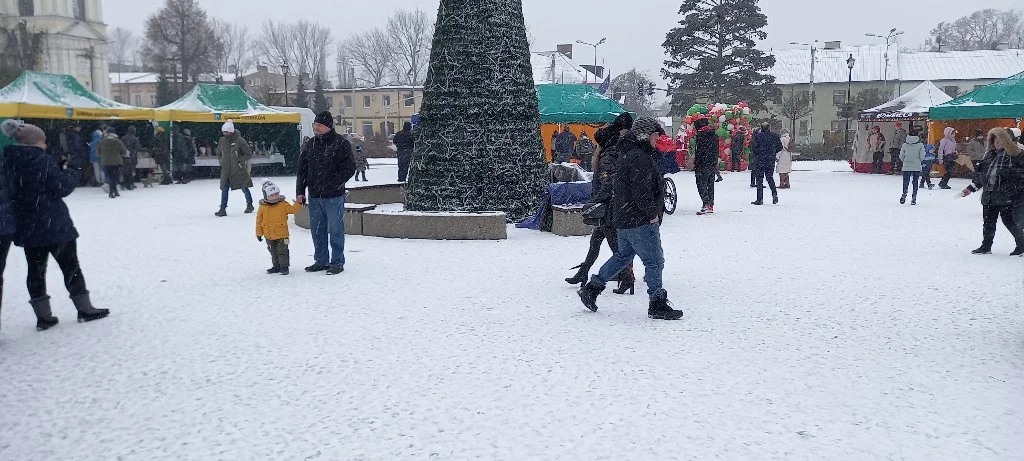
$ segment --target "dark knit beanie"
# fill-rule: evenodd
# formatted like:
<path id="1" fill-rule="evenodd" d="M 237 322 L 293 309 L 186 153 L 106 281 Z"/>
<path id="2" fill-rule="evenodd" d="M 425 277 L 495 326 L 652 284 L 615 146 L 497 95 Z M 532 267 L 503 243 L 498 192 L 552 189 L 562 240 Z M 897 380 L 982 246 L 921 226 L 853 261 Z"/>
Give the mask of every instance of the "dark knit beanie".
<path id="1" fill-rule="evenodd" d="M 324 111 L 317 115 L 314 122 L 323 125 L 333 129 L 334 127 L 334 120 L 332 114 L 328 111 Z"/>
<path id="2" fill-rule="evenodd" d="M 652 117 L 641 117 L 633 123 L 633 126 L 631 132 L 635 134 L 636 138 L 642 141 L 648 140 L 652 134 L 656 134 L 660 135 L 666 133 L 658 120 Z"/>
<path id="3" fill-rule="evenodd" d="M 612 124 L 612 127 L 618 130 L 627 129 L 632 129 L 634 122 L 634 120 L 631 114 L 627 112 L 625 112 L 616 117 L 616 118 Z"/>

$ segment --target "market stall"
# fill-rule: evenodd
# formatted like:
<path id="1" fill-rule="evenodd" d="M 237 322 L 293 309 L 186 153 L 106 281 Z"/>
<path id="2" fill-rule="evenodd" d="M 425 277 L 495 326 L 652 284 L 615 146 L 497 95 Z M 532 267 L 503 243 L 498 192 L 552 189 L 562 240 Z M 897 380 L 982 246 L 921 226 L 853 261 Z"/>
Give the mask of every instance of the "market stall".
<path id="1" fill-rule="evenodd" d="M 536 86 L 538 95 L 541 120 L 541 132 L 548 161 L 552 159 L 552 136 L 567 125 L 572 133 L 578 137 L 585 132 L 592 141 L 597 130 L 613 121 L 619 115 L 627 111 L 616 101 L 598 92 L 590 86 L 578 84 L 544 84 Z"/>
<path id="2" fill-rule="evenodd" d="M 247 94 L 241 87 L 234 85 L 198 84 L 195 88 L 175 102 L 156 109 L 156 120 L 168 126 L 173 134 L 178 128 L 190 130 L 197 146 L 196 167 L 219 167 L 219 160 L 214 150 L 221 135 L 221 126 L 228 120 L 232 120 L 237 129 L 253 148 L 254 154 L 251 165 L 273 167 L 284 172 L 292 172 L 297 165 L 299 149 L 301 115 L 296 112 L 287 112 L 264 105 Z"/>
<path id="3" fill-rule="evenodd" d="M 899 149 L 902 144 L 901 140 L 916 127 L 923 127 L 929 116 L 929 112 L 931 108 L 950 101 L 952 98 L 929 81 L 925 81 L 909 92 L 897 98 L 876 107 L 862 111 L 859 115 L 854 138 L 854 154 L 850 162 L 852 169 L 859 173 L 872 173 L 873 149 L 868 149 L 868 138 L 873 128 L 877 126 L 885 140 L 883 172 L 891 172 L 893 162 L 892 149 Z"/>
<path id="4" fill-rule="evenodd" d="M 959 142 L 972 135 L 977 130 L 987 131 L 995 127 L 1024 127 L 1024 73 L 1021 73 L 991 84 L 932 108 L 929 116 L 930 142 L 937 142 L 946 127 L 954 127 L 959 133 Z"/>

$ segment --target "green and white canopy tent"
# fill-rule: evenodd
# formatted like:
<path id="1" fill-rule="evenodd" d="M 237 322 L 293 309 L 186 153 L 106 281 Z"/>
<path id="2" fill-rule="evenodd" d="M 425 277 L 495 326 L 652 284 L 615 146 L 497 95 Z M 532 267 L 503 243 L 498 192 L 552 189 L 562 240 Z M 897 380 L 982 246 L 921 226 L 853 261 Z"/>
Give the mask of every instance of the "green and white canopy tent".
<path id="1" fill-rule="evenodd" d="M 995 119 L 1017 119 L 1024 118 L 1024 72 L 978 89 L 940 105 L 931 108 L 929 118 L 933 121 Z"/>

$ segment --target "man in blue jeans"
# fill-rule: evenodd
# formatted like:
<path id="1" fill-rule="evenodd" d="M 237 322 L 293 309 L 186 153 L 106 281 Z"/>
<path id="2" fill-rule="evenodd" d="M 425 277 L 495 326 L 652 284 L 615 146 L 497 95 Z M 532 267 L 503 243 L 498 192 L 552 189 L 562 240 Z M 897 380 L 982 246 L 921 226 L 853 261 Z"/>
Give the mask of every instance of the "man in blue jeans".
<path id="1" fill-rule="evenodd" d="M 645 267 L 645 281 L 650 299 L 648 315 L 652 319 L 679 320 L 684 312 L 672 309 L 662 284 L 662 275 L 665 261 L 660 236 L 660 226 L 664 203 L 664 180 L 655 163 L 662 156 L 655 146 L 659 136 L 666 133 L 659 122 L 651 117 L 642 117 L 635 121 L 632 129 L 625 136 L 619 145 L 621 152 L 614 184 L 615 225 L 617 229 L 619 250 L 601 267 L 599 272 L 578 293 L 584 305 L 595 313 L 598 309 L 596 301 L 608 282 L 629 265 L 635 256 L 639 256 Z"/>
<path id="2" fill-rule="evenodd" d="M 325 111 L 318 114 L 313 125 L 315 136 L 306 142 L 300 155 L 297 176 L 296 202 L 307 203 L 307 189 L 311 230 L 314 246 L 314 264 L 304 269 L 308 272 L 325 272 L 330 276 L 343 273 L 345 264 L 344 251 L 345 232 L 344 221 L 346 182 L 353 177 L 356 167 L 351 144 L 347 139 L 335 132 L 332 113 Z"/>

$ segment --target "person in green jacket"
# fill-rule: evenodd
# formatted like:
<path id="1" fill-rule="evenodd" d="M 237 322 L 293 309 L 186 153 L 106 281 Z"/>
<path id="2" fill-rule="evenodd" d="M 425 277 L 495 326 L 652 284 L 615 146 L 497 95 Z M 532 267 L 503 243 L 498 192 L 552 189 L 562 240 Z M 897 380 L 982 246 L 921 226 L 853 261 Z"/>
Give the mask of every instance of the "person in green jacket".
<path id="1" fill-rule="evenodd" d="M 908 192 L 908 188 L 911 182 L 913 183 L 913 192 L 911 204 L 916 206 L 920 180 L 925 159 L 925 147 L 918 135 L 919 131 L 913 131 L 905 140 L 900 150 L 899 159 L 902 163 L 903 185 L 903 190 L 900 203 L 905 205 Z"/>
<path id="2" fill-rule="evenodd" d="M 120 196 L 118 192 L 118 186 L 120 175 L 120 169 L 123 164 L 123 156 L 126 151 L 126 148 L 113 129 L 108 127 L 105 132 L 100 141 L 97 150 L 97 155 L 103 168 L 107 186 L 109 198 L 116 198 Z"/>
<path id="3" fill-rule="evenodd" d="M 221 217 L 226 216 L 226 209 L 230 190 L 242 190 L 247 202 L 245 213 L 250 213 L 254 211 L 252 195 L 249 189 L 254 186 L 248 170 L 248 163 L 254 153 L 247 142 L 236 130 L 232 121 L 228 120 L 222 127 L 222 137 L 218 144 L 217 151 L 220 157 L 221 175 L 220 185 L 221 189 L 221 198 L 220 209 L 214 216 Z"/>

